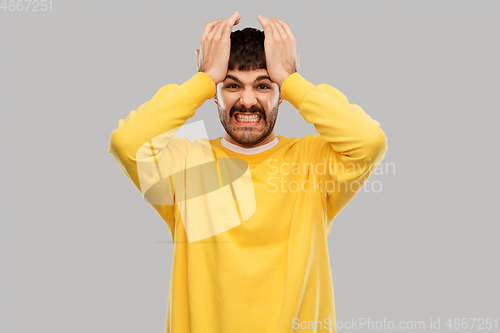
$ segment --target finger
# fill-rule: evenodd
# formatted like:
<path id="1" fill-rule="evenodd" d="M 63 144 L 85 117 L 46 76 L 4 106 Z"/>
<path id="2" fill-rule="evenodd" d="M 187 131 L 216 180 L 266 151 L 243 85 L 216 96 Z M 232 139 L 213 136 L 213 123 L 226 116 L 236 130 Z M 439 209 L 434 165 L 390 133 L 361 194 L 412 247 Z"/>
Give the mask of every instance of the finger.
<path id="1" fill-rule="evenodd" d="M 236 11 L 230 16 L 224 20 L 227 21 L 230 23 L 231 27 L 236 24 L 239 23 L 241 16 L 241 14 Z"/>
<path id="2" fill-rule="evenodd" d="M 230 17 L 219 22 L 218 26 L 214 29 L 214 34 L 212 38 L 212 39 L 217 41 L 221 40 L 222 36 L 224 30 L 229 29 L 229 34 L 236 20 L 240 18 L 241 16 L 238 12 L 234 12 Z"/>
<path id="3" fill-rule="evenodd" d="M 238 13 L 237 17 L 236 15 L 236 19 L 235 22 L 231 25 L 236 25 L 240 23 L 241 16 L 242 15 Z"/>
<path id="4" fill-rule="evenodd" d="M 284 41 L 286 41 L 289 46 L 289 49 L 292 54 L 297 51 L 295 44 L 295 41 L 291 39 L 291 38 L 285 30 L 283 24 L 277 18 L 273 17 L 273 21 L 277 22 L 276 23 L 276 26 L 280 33 Z M 297 57 L 297 61 L 298 63 L 298 59 Z"/>
<path id="5" fill-rule="evenodd" d="M 222 24 L 223 26 L 223 20 L 221 20 L 212 30 L 206 37 L 206 40 L 213 40 L 216 32 L 217 32 L 217 30 Z"/>
<path id="6" fill-rule="evenodd" d="M 213 21 L 206 24 L 204 30 L 200 39 L 201 42 L 204 42 L 207 36 L 213 29 L 222 19 L 218 19 L 218 20 Z"/>
<path id="7" fill-rule="evenodd" d="M 219 40 L 223 38 L 229 38 L 229 36 L 231 32 L 233 26 L 237 24 L 242 15 L 237 12 L 235 12 L 232 16 L 225 21 L 225 24 L 221 24 L 221 26 L 216 33 L 215 39 L 220 38 L 217 40 Z"/>
<path id="8" fill-rule="evenodd" d="M 283 39 L 278 29 L 276 21 L 275 21 L 271 19 L 270 21 L 269 19 L 269 23 L 271 27 L 273 34 L 273 38 L 278 41 Z"/>
<path id="9" fill-rule="evenodd" d="M 269 38 L 267 39 L 274 39 L 273 30 L 269 22 L 269 19 L 268 19 L 261 15 L 259 15 L 258 18 L 264 30 L 265 36 Z"/>
<path id="10" fill-rule="evenodd" d="M 264 30 L 268 27 L 269 24 L 268 23 L 269 20 L 265 17 L 261 15 L 257 15 L 257 17 L 260 23 Z"/>
<path id="11" fill-rule="evenodd" d="M 273 18 L 273 21 L 275 29 L 273 30 L 278 31 L 278 32 L 281 37 L 281 39 L 285 40 L 289 40 L 289 37 L 287 33 L 284 29 L 280 22 L 275 20 L 274 19 L 276 18 Z"/>
<path id="12" fill-rule="evenodd" d="M 236 14 L 235 16 L 236 18 L 234 23 L 232 24 L 236 24 L 239 23 L 240 19 L 241 19 L 241 15 L 240 13 L 236 11 L 231 17 L 232 18 L 234 14 Z"/>
<path id="13" fill-rule="evenodd" d="M 288 24 L 279 19 L 275 17 L 276 20 L 281 23 L 283 27 L 289 36 L 292 41 L 295 41 L 295 38 L 291 30 L 291 29 Z"/>
<path id="14" fill-rule="evenodd" d="M 221 40 L 222 35 L 222 31 L 225 30 L 226 26 L 228 26 L 227 20 L 222 20 L 224 21 L 221 21 L 219 25 L 218 25 L 216 29 L 214 29 L 214 33 L 213 40 L 216 41 L 217 41 Z"/>

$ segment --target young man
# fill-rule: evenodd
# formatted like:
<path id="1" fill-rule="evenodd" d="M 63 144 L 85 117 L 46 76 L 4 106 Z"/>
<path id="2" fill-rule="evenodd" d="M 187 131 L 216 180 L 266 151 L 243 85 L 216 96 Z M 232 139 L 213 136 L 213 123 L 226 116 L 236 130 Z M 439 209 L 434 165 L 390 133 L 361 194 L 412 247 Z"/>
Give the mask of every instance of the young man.
<path id="1" fill-rule="evenodd" d="M 264 332 L 281 333 L 299 330 L 306 332 L 334 332 L 335 310 L 327 238 L 334 218 L 354 196 L 385 156 L 388 140 L 378 124 L 356 104 L 351 104 L 340 91 L 326 84 L 313 85 L 296 72 L 299 65 L 295 39 L 288 25 L 277 18 L 258 17 L 264 31 L 249 28 L 231 33 L 232 26 L 239 23 L 241 15 L 236 12 L 231 17 L 206 23 L 197 52 L 198 72 L 182 85 L 169 84 L 161 88 L 150 100 L 131 112 L 112 133 L 109 150 L 125 174 L 141 192 L 166 223 L 175 245 L 167 314 L 167 332 L 225 332 Z M 189 140 L 182 133 L 192 135 L 185 123 L 207 99 L 213 98 L 218 108 L 220 120 L 225 130 L 224 137 L 210 140 L 202 138 Z M 313 123 L 319 133 L 299 139 L 275 135 L 274 127 L 283 98 L 288 100 L 308 122 Z"/>

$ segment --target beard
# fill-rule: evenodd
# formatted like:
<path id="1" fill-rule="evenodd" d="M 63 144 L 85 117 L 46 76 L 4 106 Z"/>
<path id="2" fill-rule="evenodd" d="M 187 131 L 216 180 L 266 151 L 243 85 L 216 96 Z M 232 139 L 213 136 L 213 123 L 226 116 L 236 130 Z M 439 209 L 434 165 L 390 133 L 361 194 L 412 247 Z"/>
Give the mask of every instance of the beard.
<path id="1" fill-rule="evenodd" d="M 271 133 L 274 129 L 278 114 L 279 105 L 276 105 L 268 114 L 260 107 L 255 105 L 248 109 L 240 106 L 240 107 L 233 106 L 229 112 L 218 106 L 218 113 L 220 121 L 228 135 L 237 143 L 243 146 L 251 147 L 264 141 Z M 238 125 L 235 123 L 234 114 L 236 112 L 251 112 L 261 114 L 262 122 L 258 127 L 253 125 L 251 126 Z"/>

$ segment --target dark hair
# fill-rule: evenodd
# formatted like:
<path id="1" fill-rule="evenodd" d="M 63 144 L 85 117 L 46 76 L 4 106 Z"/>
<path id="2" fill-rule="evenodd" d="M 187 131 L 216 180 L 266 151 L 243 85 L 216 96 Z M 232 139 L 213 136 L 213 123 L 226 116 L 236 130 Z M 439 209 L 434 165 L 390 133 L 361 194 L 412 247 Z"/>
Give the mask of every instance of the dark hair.
<path id="1" fill-rule="evenodd" d="M 264 32 L 260 30 L 250 27 L 239 30 L 233 31 L 230 36 L 231 45 L 229 62 L 228 63 L 228 70 L 253 71 L 251 70 L 265 69 L 267 70 L 264 47 Z"/>

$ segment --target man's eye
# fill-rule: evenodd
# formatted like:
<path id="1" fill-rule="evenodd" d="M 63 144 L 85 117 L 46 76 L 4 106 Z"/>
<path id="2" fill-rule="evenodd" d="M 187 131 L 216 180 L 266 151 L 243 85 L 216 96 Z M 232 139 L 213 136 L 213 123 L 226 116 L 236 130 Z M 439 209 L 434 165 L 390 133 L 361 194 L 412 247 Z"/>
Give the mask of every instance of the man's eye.
<path id="1" fill-rule="evenodd" d="M 258 86 L 260 89 L 270 89 L 270 87 L 264 84 L 262 84 Z M 228 87 L 226 88 L 238 88 L 238 85 L 234 84 L 230 84 L 226 86 Z"/>

